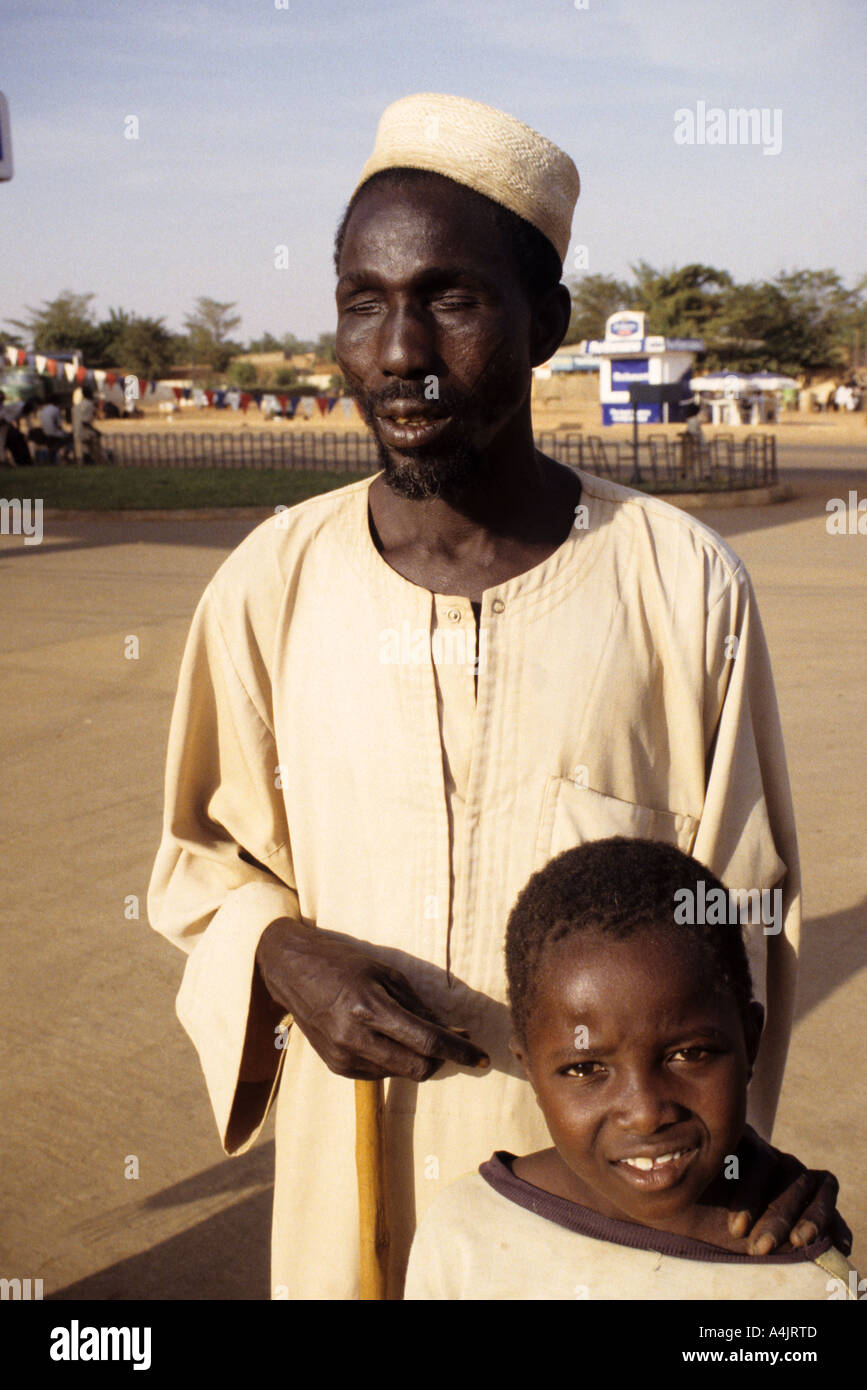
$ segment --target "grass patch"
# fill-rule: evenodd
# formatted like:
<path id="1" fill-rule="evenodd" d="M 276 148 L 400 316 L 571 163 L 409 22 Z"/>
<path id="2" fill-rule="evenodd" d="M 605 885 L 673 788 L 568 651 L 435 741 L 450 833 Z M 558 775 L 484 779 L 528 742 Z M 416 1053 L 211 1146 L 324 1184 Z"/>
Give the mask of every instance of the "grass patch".
<path id="1" fill-rule="evenodd" d="M 365 474 L 316 470 L 186 469 L 149 467 L 127 468 L 92 466 L 79 467 L 56 467 L 0 468 L 0 496 L 42 498 L 44 508 L 95 510 L 166 509 L 292 505 L 312 496 L 350 484 Z"/>
<path id="2" fill-rule="evenodd" d="M 4 498 L 42 498 L 44 508 L 95 510 L 170 509 L 291 506 L 312 496 L 341 487 L 370 474 L 314 470 L 189 469 L 149 467 L 133 468 L 89 466 L 82 468 L 56 467 L 0 468 L 0 495 Z M 705 479 L 645 478 L 638 487 L 641 491 L 661 496 L 685 492 L 722 492 L 730 490 L 726 478 Z M 625 475 L 619 480 L 629 487 L 636 487 Z M 752 486 L 768 486 L 760 481 Z"/>

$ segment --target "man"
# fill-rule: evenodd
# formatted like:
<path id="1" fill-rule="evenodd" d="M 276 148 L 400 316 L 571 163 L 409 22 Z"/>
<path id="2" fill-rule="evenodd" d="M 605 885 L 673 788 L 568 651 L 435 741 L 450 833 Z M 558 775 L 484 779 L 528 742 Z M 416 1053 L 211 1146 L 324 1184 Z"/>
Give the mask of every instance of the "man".
<path id="1" fill-rule="evenodd" d="M 569 324 L 569 293 L 560 283 L 579 178 L 570 158 L 517 120 L 472 101 L 425 94 L 390 106 L 337 237 L 338 360 L 378 444 L 383 473 L 288 510 L 254 531 L 223 565 L 199 605 L 185 654 L 169 745 L 164 833 L 148 898 L 152 924 L 189 954 L 177 1011 L 197 1047 L 226 1152 L 246 1150 L 277 1097 L 273 1275 L 275 1297 L 351 1298 L 358 1295 L 353 1077 L 387 1077 L 387 1162 L 392 1231 L 391 1293 L 398 1295 L 414 1223 L 441 1184 L 476 1166 L 497 1143 L 519 1153 L 545 1142 L 543 1124 L 510 1053 L 502 945 L 507 912 L 526 877 L 562 848 L 615 833 L 663 839 L 696 856 L 733 887 L 781 889 L 777 928 L 752 927 L 754 965 L 769 1017 L 753 1090 L 754 1122 L 769 1135 L 790 1032 L 798 935 L 799 883 L 794 822 L 767 652 L 747 574 L 725 543 L 683 514 L 611 483 L 569 470 L 534 449 L 530 412 L 531 367 L 550 358 Z M 801 1213 L 821 1227 L 829 1219 L 829 1187 L 810 1205 L 814 1182 L 806 1176 L 760 1250 L 783 1238 Z M 734 1222 L 742 1232 L 765 1209 L 760 1200 Z"/>
<path id="2" fill-rule="evenodd" d="M 27 442 L 19 427 L 19 423 L 25 413 L 25 403 L 19 400 L 6 401 L 5 391 L 0 390 L 0 463 L 5 463 L 4 452 L 8 453 L 12 466 L 26 466 L 32 463 Z"/>
<path id="3" fill-rule="evenodd" d="M 105 462 L 99 433 L 94 424 L 96 410 L 93 400 L 93 389 L 86 385 L 81 388 L 81 398 L 74 403 L 72 411 L 72 425 L 76 463 L 81 465 L 88 461 L 97 465 Z"/>
<path id="4" fill-rule="evenodd" d="M 40 425 L 42 436 L 42 441 L 49 450 L 52 464 L 62 449 L 68 455 L 74 443 L 72 434 L 64 430 L 62 418 L 58 403 L 58 396 L 54 393 L 50 393 L 40 411 Z"/>

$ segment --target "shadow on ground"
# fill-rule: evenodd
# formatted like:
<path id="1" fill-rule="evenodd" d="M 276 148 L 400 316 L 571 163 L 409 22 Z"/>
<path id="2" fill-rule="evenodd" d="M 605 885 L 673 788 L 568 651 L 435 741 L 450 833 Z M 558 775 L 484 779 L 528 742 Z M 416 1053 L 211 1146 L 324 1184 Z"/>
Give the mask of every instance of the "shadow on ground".
<path id="1" fill-rule="evenodd" d="M 803 923 L 798 989 L 795 1016 L 796 1021 L 803 1018 L 867 965 L 867 898 L 851 907 L 825 917 L 809 919 Z"/>
<path id="2" fill-rule="evenodd" d="M 270 1298 L 270 1243 L 275 1145 L 272 1140 L 233 1160 L 227 1159 L 152 1196 L 134 1208 L 137 1212 L 180 1206 L 239 1189 L 247 1190 L 241 1200 L 207 1217 L 186 1230 L 50 1294 L 46 1301 L 207 1300 L 266 1300 Z M 109 1215 L 115 1230 L 132 1213 L 129 1206 Z"/>

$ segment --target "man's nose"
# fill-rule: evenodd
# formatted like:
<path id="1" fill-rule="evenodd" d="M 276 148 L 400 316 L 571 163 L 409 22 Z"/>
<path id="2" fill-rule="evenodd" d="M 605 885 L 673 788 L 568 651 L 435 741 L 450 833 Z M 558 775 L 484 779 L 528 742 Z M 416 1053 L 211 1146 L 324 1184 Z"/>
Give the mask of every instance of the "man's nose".
<path id="1" fill-rule="evenodd" d="M 431 369 L 434 349 L 431 331 L 423 311 L 412 304 L 403 303 L 392 307 L 386 315 L 381 329 L 379 347 L 379 366 L 383 374 L 406 379 L 422 376 Z"/>

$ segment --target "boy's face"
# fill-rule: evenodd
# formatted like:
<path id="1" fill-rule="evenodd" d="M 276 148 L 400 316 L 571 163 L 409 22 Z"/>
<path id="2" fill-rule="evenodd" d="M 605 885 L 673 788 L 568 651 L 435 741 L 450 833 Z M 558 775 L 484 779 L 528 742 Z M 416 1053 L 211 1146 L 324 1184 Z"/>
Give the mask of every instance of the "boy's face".
<path id="1" fill-rule="evenodd" d="M 747 1086 L 761 1028 L 761 1006 L 753 1005 L 749 1040 L 733 997 L 726 991 L 717 992 L 694 948 L 669 927 L 640 931 L 619 942 L 592 931 L 553 944 L 543 957 L 525 1045 L 514 1039 L 513 1050 L 525 1066 L 562 1163 L 563 1188 L 572 1199 L 608 1216 L 649 1225 L 688 1230 L 688 1217 L 678 1222 L 720 1176 L 726 1157 L 736 1152 L 745 1124 Z"/>

